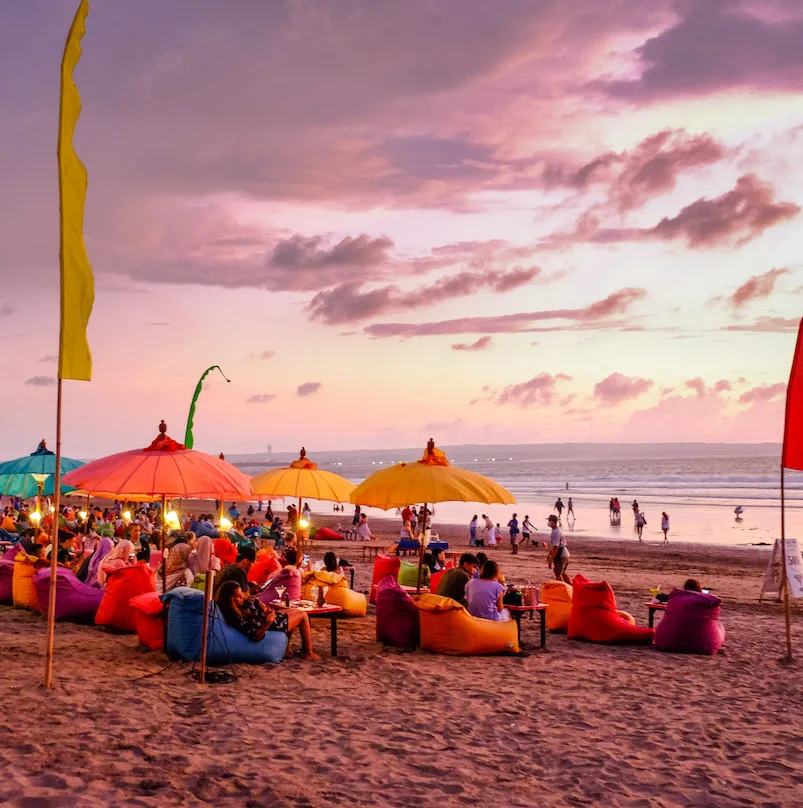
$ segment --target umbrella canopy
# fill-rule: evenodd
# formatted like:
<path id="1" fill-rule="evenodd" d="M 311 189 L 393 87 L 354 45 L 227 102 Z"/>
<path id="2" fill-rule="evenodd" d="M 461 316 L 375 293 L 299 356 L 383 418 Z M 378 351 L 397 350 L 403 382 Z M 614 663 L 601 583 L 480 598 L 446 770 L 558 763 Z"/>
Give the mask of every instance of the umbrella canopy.
<path id="1" fill-rule="evenodd" d="M 56 470 L 56 454 L 46 448 L 45 440 L 42 440 L 35 451 L 29 455 L 12 460 L 0 463 L 0 495 L 28 498 L 37 495 L 39 482 L 44 484 L 44 494 L 53 495 L 54 486 L 52 477 Z M 61 461 L 62 474 L 81 467 L 83 462 L 62 456 Z M 62 492 L 71 490 L 70 485 L 62 485 Z"/>
<path id="2" fill-rule="evenodd" d="M 306 457 L 306 450 L 302 447 L 299 459 L 295 461 L 288 467 L 273 469 L 253 477 L 251 481 L 255 497 L 288 497 L 339 502 L 347 502 L 355 487 L 351 482 L 336 474 L 318 469 L 316 464 Z"/>
<path id="3" fill-rule="evenodd" d="M 38 496 L 38 482 L 31 474 L 11 474 L 9 475 L 0 475 L 0 496 L 16 496 L 22 499 L 32 498 Z M 52 496 L 54 492 L 54 478 L 51 474 L 44 482 L 42 494 L 46 496 Z M 61 485 L 62 494 L 68 494 L 74 490 L 70 485 Z"/>
<path id="4" fill-rule="evenodd" d="M 196 450 L 189 450 L 166 435 L 166 426 L 163 420 L 159 427 L 160 434 L 149 447 L 115 454 L 91 462 L 65 475 L 64 482 L 93 495 L 111 498 L 152 498 L 223 499 L 242 500 L 252 497 L 252 488 L 249 478 L 232 465 L 220 459 Z"/>
<path id="5" fill-rule="evenodd" d="M 411 463 L 401 463 L 375 472 L 354 490 L 350 500 L 352 504 L 375 507 L 384 510 L 399 508 L 416 503 L 434 503 L 460 501 L 493 504 L 515 504 L 515 498 L 507 489 L 485 476 L 451 465 L 443 452 L 435 448 L 431 439 L 421 460 Z"/>

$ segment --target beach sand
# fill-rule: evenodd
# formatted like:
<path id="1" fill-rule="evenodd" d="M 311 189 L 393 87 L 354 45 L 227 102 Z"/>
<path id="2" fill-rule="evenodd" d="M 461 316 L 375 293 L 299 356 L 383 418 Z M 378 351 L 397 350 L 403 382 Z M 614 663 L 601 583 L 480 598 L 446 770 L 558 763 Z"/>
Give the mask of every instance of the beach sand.
<path id="1" fill-rule="evenodd" d="M 201 686 L 189 677 L 190 666 L 138 648 L 136 637 L 68 624 L 57 625 L 55 690 L 41 689 L 45 642 L 44 617 L 1 606 L 0 610 L 0 677 L 3 709 L 0 721 L 0 804 L 17 808 L 69 806 L 433 806 L 791 806 L 803 804 L 803 687 L 800 667 L 781 667 L 783 621 L 780 606 L 756 602 L 768 555 L 765 550 L 585 540 L 572 542 L 570 572 L 610 581 L 620 605 L 646 624 L 650 585 L 668 590 L 692 575 L 722 598 L 727 640 L 724 652 L 713 658 L 661 654 L 650 648 L 613 648 L 566 641 L 565 636 L 549 635 L 547 651 L 539 650 L 537 621 L 522 624 L 527 658 L 455 658 L 382 648 L 374 642 L 375 617 L 340 622 L 340 656 L 331 659 L 327 624 L 313 622 L 320 663 L 291 658 L 274 667 L 237 666 L 237 683 Z M 543 549 L 526 549 L 515 559 L 505 547 L 488 551 L 510 580 L 540 582 L 548 578 Z M 313 559 L 332 545 L 357 566 L 356 589 L 368 590 L 372 564 L 361 562 L 360 544 L 313 545 Z M 794 616 L 794 639 L 803 660 L 803 634 L 799 610 Z"/>

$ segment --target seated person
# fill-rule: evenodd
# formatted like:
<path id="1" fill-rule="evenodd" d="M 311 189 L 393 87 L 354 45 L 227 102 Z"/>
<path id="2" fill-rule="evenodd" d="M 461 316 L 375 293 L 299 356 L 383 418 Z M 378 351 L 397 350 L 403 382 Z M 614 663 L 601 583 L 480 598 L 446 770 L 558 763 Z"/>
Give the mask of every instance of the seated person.
<path id="1" fill-rule="evenodd" d="M 436 548 L 434 549 L 430 549 L 434 560 L 434 567 L 430 569 L 433 572 L 441 571 L 447 568 L 447 563 L 444 551 L 442 548 Z"/>
<path id="2" fill-rule="evenodd" d="M 496 621 L 506 621 L 511 619 L 508 611 L 503 605 L 503 596 L 506 588 L 499 582 L 499 567 L 494 561 L 486 561 L 480 572 L 480 577 L 469 580 L 465 587 L 465 594 L 468 604 L 467 608 L 470 614 L 476 617 Z"/>
<path id="3" fill-rule="evenodd" d="M 295 548 L 288 547 L 285 552 L 286 565 L 267 582 L 260 598 L 268 602 L 279 597 L 275 587 L 284 586 L 286 591 L 285 595 L 291 600 L 299 600 L 301 596 L 302 576 L 297 564 L 298 554 Z"/>
<path id="4" fill-rule="evenodd" d="M 422 559 L 422 565 L 428 568 L 431 574 L 438 571 L 436 566 L 435 557 L 431 551 L 428 550 L 423 553 Z"/>
<path id="5" fill-rule="evenodd" d="M 222 567 L 233 564 L 237 561 L 237 549 L 228 538 L 224 537 L 213 540 L 214 555 L 218 558 Z"/>
<path id="6" fill-rule="evenodd" d="M 477 571 L 474 577 L 479 578 L 482 568 L 488 559 L 487 555 L 483 552 L 476 553 L 478 567 Z"/>
<path id="7" fill-rule="evenodd" d="M 368 515 L 363 513 L 360 517 L 359 525 L 357 529 L 357 533 L 356 538 L 361 541 L 370 541 L 377 538 L 372 532 L 370 527 L 368 524 Z"/>
<path id="8" fill-rule="evenodd" d="M 694 579 L 688 579 L 684 584 L 683 589 L 687 591 L 702 592 L 702 588 L 699 582 Z"/>
<path id="9" fill-rule="evenodd" d="M 179 586 L 190 586 L 194 580 L 194 575 L 189 567 L 189 560 L 192 549 L 191 544 L 180 540 L 170 548 L 166 557 L 161 563 L 156 573 L 156 591 L 161 594 Z"/>
<path id="10" fill-rule="evenodd" d="M 246 592 L 250 591 L 248 580 L 248 573 L 256 558 L 256 552 L 254 548 L 246 546 L 241 549 L 236 561 L 223 567 L 216 580 L 215 585 L 215 593 L 219 592 L 222 585 L 228 581 L 234 581 Z"/>
<path id="11" fill-rule="evenodd" d="M 323 558 L 324 568 L 326 572 L 335 573 L 343 575 L 343 570 L 341 566 L 341 562 L 333 551 L 329 551 L 325 553 Z"/>
<path id="12" fill-rule="evenodd" d="M 445 572 L 438 585 L 437 595 L 448 597 L 466 606 L 465 593 L 466 583 L 473 578 L 477 570 L 477 558 L 473 554 L 465 553 L 461 556 L 459 566 Z"/>
<path id="13" fill-rule="evenodd" d="M 217 605 L 226 623 L 254 642 L 260 642 L 268 631 L 282 631 L 288 634 L 296 628 L 300 629 L 302 648 L 305 658 L 315 660 L 319 658 L 312 649 L 311 629 L 308 615 L 298 610 L 290 610 L 278 612 L 266 605 L 256 598 L 246 595 L 236 580 L 228 580 L 219 587 L 216 596 Z"/>
<path id="14" fill-rule="evenodd" d="M 101 587 L 105 588 L 108 575 L 119 569 L 129 566 L 134 562 L 135 556 L 134 547 L 131 541 L 127 540 L 123 540 L 107 554 L 100 564 L 97 573 L 97 580 Z"/>
<path id="15" fill-rule="evenodd" d="M 75 538 L 72 534 L 65 531 L 59 531 L 58 540 L 57 563 L 74 573 L 80 567 L 84 560 L 84 553 L 74 553 L 75 542 Z"/>

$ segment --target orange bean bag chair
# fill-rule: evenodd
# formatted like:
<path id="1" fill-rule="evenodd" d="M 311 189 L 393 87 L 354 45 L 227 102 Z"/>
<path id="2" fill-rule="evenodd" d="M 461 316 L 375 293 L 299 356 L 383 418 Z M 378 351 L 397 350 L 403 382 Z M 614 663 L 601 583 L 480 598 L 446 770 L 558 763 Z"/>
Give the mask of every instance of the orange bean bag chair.
<path id="1" fill-rule="evenodd" d="M 572 580 L 573 596 L 568 628 L 568 639 L 608 644 L 651 645 L 653 640 L 654 629 L 635 626 L 617 612 L 615 597 L 612 589 L 607 582 L 592 582 L 580 574 Z"/>
<path id="2" fill-rule="evenodd" d="M 302 585 L 302 598 L 310 600 L 313 596 L 313 587 L 321 587 L 325 588 L 324 599 L 325 604 L 340 606 L 342 610 L 337 617 L 363 617 L 367 612 L 367 599 L 365 595 L 354 591 L 349 588 L 345 578 L 342 574 L 320 570 L 304 574 Z"/>
<path id="3" fill-rule="evenodd" d="M 162 649 L 164 644 L 165 623 L 162 616 L 164 606 L 158 593 L 154 591 L 144 593 L 131 598 L 129 603 L 134 612 L 136 631 L 140 644 L 152 650 Z"/>
<path id="4" fill-rule="evenodd" d="M 375 603 L 376 591 L 376 585 L 385 577 L 390 575 L 397 579 L 401 563 L 400 558 L 396 556 L 378 555 L 375 560 L 371 585 L 369 603 Z"/>
<path id="5" fill-rule="evenodd" d="M 572 604 L 572 587 L 564 582 L 555 580 L 546 582 L 541 586 L 540 601 L 548 606 L 546 613 L 546 624 L 549 631 L 557 633 L 566 633 L 569 625 L 569 620 Z"/>
<path id="6" fill-rule="evenodd" d="M 136 633 L 136 611 L 130 604 L 131 599 L 138 595 L 155 591 L 155 577 L 153 571 L 141 564 L 138 564 L 115 570 L 108 574 L 104 595 L 95 618 L 95 624 L 112 627 L 128 633 Z"/>
<path id="7" fill-rule="evenodd" d="M 420 628 L 420 645 L 422 649 L 449 655 L 487 655 L 519 651 L 516 622 L 512 620 L 504 622 L 487 620 L 474 617 L 461 605 L 450 598 L 429 594 L 422 594 L 412 598 L 419 612 Z"/>
<path id="8" fill-rule="evenodd" d="M 12 588 L 13 604 L 15 608 L 24 608 L 41 611 L 34 581 L 35 563 L 38 559 L 34 556 L 29 556 L 23 549 L 15 557 L 13 573 Z"/>

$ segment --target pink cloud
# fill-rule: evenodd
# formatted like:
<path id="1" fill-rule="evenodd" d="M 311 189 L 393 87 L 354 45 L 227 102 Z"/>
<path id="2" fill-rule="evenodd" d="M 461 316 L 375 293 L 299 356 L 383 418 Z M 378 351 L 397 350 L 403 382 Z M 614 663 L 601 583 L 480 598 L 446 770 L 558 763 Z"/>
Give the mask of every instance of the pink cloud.
<path id="1" fill-rule="evenodd" d="M 706 395 L 706 386 L 702 378 L 698 377 L 694 379 L 686 381 L 684 385 L 687 388 L 696 392 L 697 397 L 701 398 Z"/>
<path id="2" fill-rule="evenodd" d="M 784 395 L 787 387 L 786 383 L 782 382 L 770 385 L 763 385 L 752 388 L 739 395 L 738 402 L 742 404 L 754 404 L 760 402 L 767 402 L 772 401 Z"/>
<path id="3" fill-rule="evenodd" d="M 452 350 L 468 352 L 474 352 L 486 350 L 490 347 L 492 340 L 492 336 L 487 335 L 477 339 L 475 342 L 466 344 L 467 343 L 457 343 L 451 345 Z"/>
<path id="4" fill-rule="evenodd" d="M 799 318 L 787 318 L 776 316 L 763 316 L 758 318 L 752 323 L 747 324 L 737 323 L 726 326 L 724 330 L 738 332 L 775 333 L 787 333 L 797 331 L 800 323 Z"/>
<path id="5" fill-rule="evenodd" d="M 320 382 L 309 382 L 301 384 L 297 388 L 296 395 L 300 397 L 306 397 L 318 393 L 322 386 Z"/>
<path id="6" fill-rule="evenodd" d="M 376 338 L 445 335 L 472 333 L 514 333 L 534 331 L 536 323 L 552 320 L 565 320 L 569 323 L 560 330 L 586 324 L 589 328 L 605 329 L 608 316 L 626 313 L 632 305 L 647 296 L 645 290 L 629 287 L 613 293 L 580 309 L 569 309 L 526 312 L 488 317 L 469 317 L 443 321 L 416 323 L 381 323 L 369 325 L 363 329 L 363 333 Z M 622 323 L 615 323 L 616 327 L 621 328 Z"/>
<path id="7" fill-rule="evenodd" d="M 639 397 L 648 391 L 654 384 L 652 380 L 634 377 L 628 377 L 617 371 L 594 385 L 593 397 L 606 406 L 613 406 Z"/>
<path id="8" fill-rule="evenodd" d="M 276 394 L 261 393 L 263 394 L 255 394 L 246 399 L 245 403 L 249 404 L 258 403 L 268 403 L 276 398 Z"/>
<path id="9" fill-rule="evenodd" d="M 535 405 L 551 406 L 555 399 L 557 385 L 562 381 L 568 381 L 572 378 L 562 373 L 554 374 L 542 373 L 525 382 L 506 386 L 494 396 L 492 400 L 499 405 L 513 404 L 523 408 Z"/>
<path id="10" fill-rule="evenodd" d="M 769 297 L 773 293 L 777 281 L 785 275 L 789 274 L 789 270 L 785 268 L 774 268 L 762 274 L 754 276 L 738 287 L 729 299 L 732 305 L 737 308 L 743 306 L 749 302 L 757 299 Z"/>

